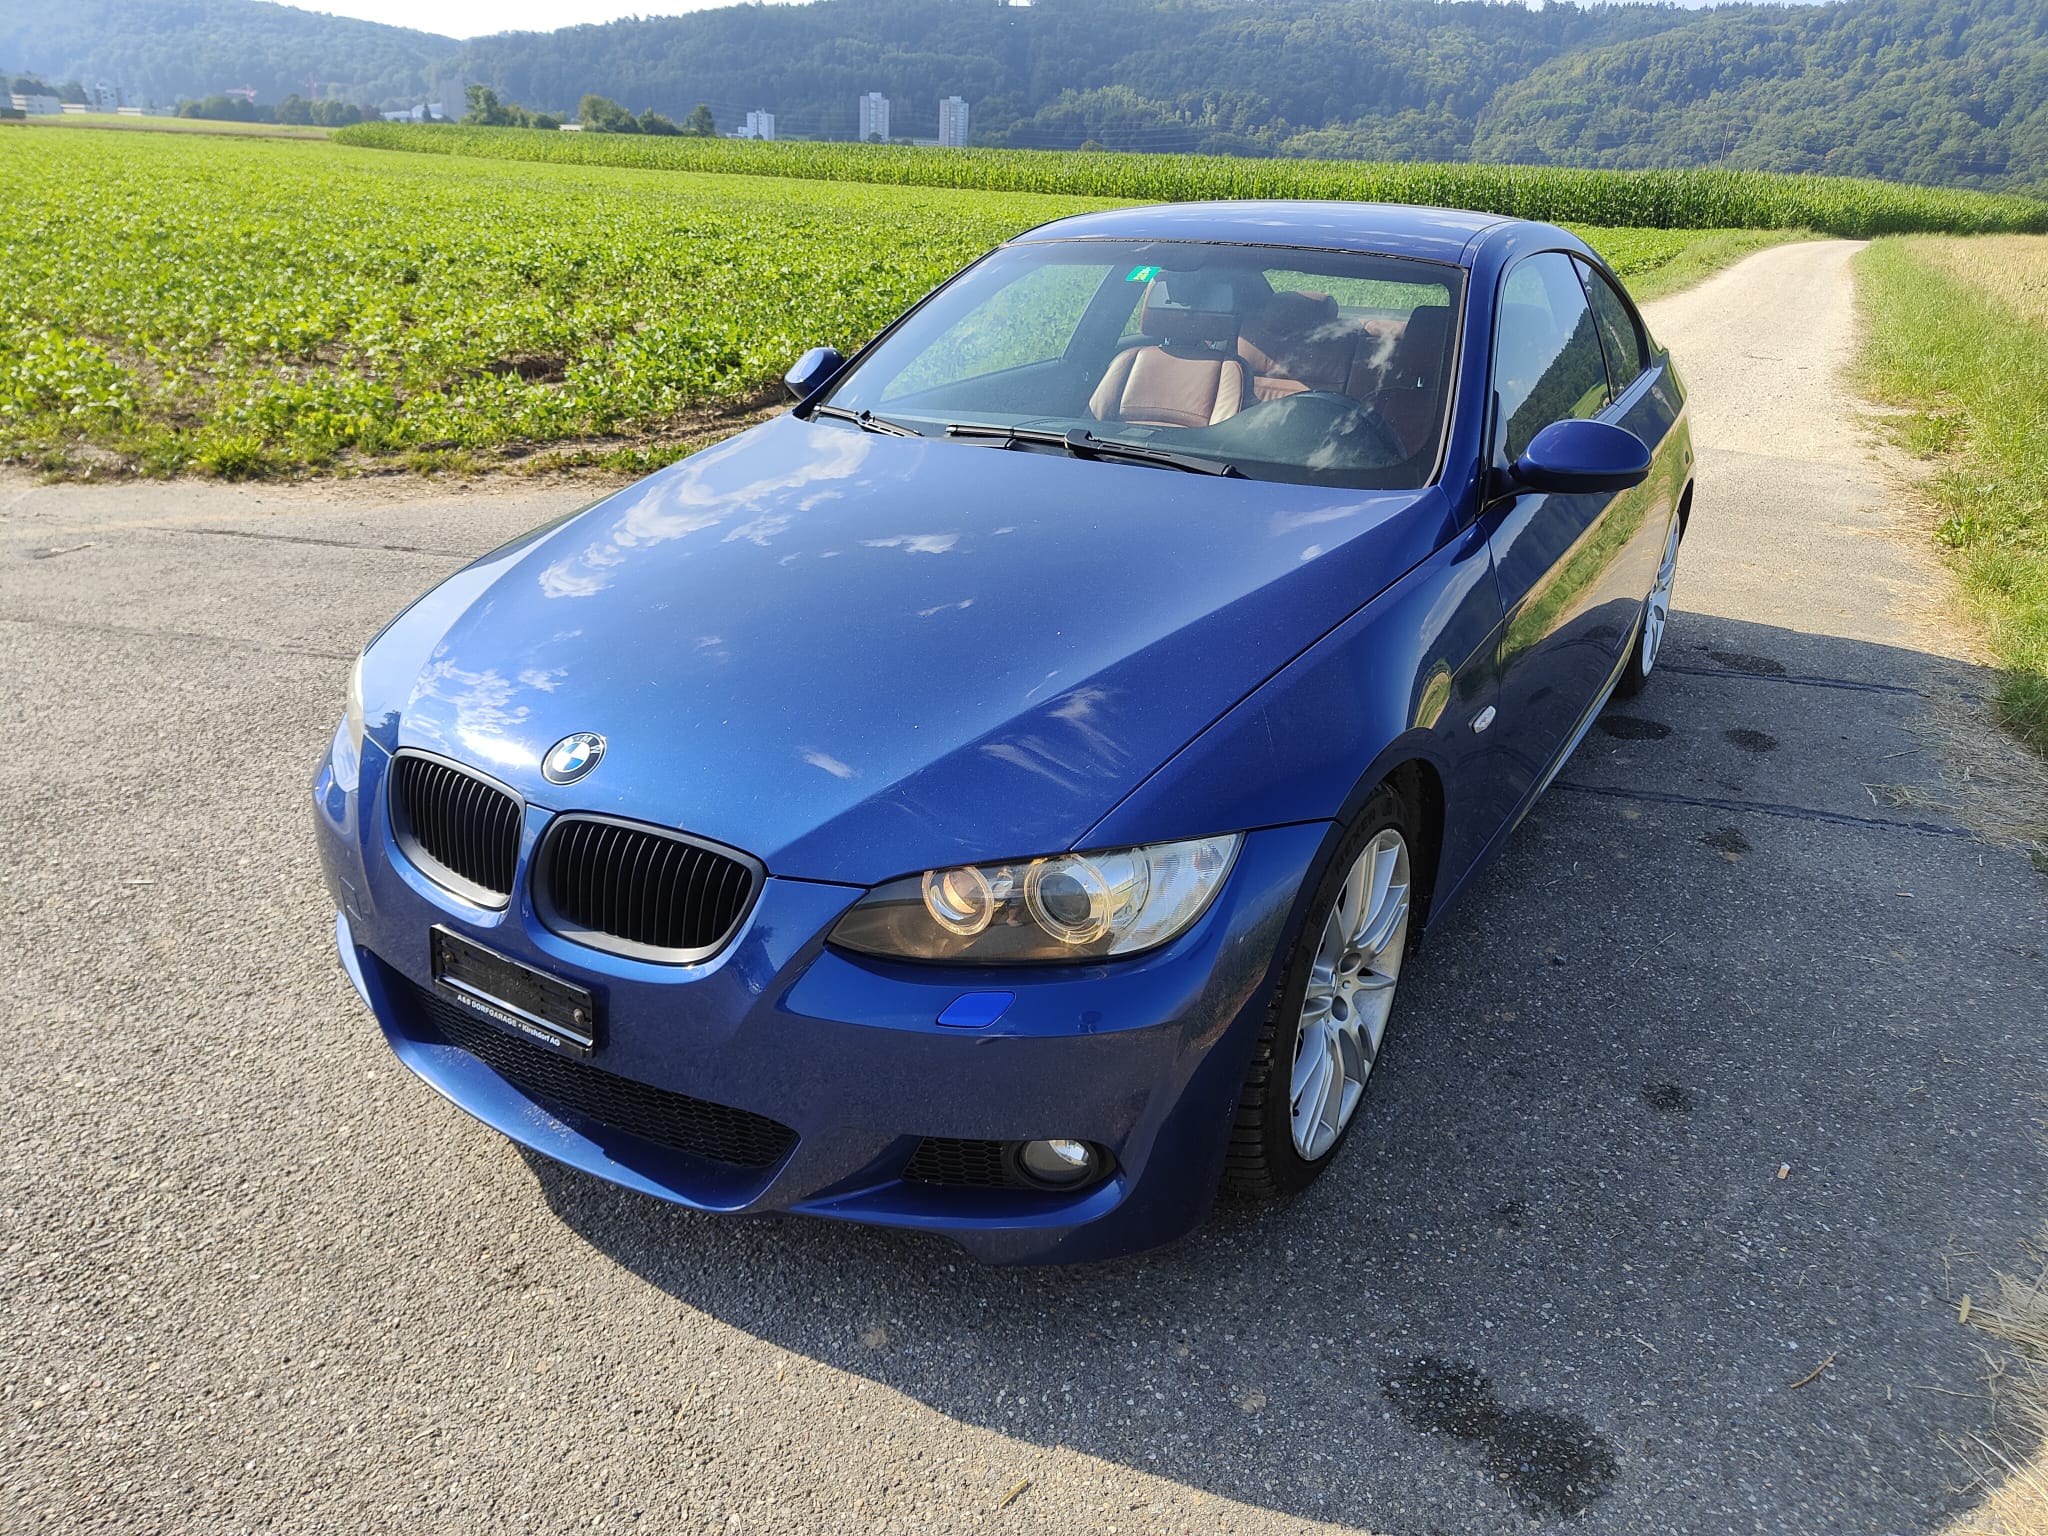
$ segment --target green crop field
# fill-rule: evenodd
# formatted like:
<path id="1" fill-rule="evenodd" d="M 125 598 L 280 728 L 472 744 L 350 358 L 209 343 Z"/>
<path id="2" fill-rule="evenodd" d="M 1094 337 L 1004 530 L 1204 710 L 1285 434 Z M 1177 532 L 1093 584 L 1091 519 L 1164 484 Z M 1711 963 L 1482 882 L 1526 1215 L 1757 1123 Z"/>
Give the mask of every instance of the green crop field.
<path id="1" fill-rule="evenodd" d="M 357 145 L 458 156 L 765 175 L 836 181 L 1106 197 L 1130 202 L 1216 198 L 1329 198 L 1446 206 L 1573 224 L 1675 228 L 1805 229 L 1842 236 L 1911 232 L 2048 232 L 2048 203 L 2036 199 L 1845 178 L 1721 170 L 1613 171 L 1484 164 L 1381 163 L 1051 151 L 971 150 L 942 152 L 899 146 L 671 138 L 372 123 L 339 130 L 340 140 Z"/>
<path id="2" fill-rule="evenodd" d="M 786 364 L 812 343 L 857 344 L 965 261 L 1029 225 L 1103 203 L 1096 199 L 379 152 L 328 142 L 154 133 L 30 130 L 0 136 L 0 458 L 64 476 L 106 473 L 260 475 L 377 467 L 650 466 L 672 459 L 767 403 Z M 1639 293 L 1684 280 L 1784 234 L 1655 229 L 1584 229 Z"/>

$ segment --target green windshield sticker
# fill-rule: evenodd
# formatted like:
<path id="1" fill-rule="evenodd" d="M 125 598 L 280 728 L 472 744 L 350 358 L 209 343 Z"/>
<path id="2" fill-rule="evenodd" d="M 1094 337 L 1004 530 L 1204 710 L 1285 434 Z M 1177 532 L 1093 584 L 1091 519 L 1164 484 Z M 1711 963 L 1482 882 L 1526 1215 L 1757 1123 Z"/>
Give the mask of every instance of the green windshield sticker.
<path id="1" fill-rule="evenodd" d="M 1132 270 L 1128 275 L 1126 280 L 1130 282 L 1148 282 L 1157 276 L 1161 269 L 1157 266 L 1140 266 Z"/>

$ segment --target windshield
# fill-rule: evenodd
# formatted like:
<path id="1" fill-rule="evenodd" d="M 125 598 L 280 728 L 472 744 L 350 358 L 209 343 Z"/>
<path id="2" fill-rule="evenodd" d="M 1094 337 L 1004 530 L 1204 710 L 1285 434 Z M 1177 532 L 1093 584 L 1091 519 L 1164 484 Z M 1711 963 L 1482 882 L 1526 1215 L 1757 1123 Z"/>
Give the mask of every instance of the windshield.
<path id="1" fill-rule="evenodd" d="M 1441 263 L 1360 254 L 1192 243 L 1077 240 L 1007 246 L 955 279 L 877 346 L 817 405 L 829 417 L 857 417 L 873 430 L 907 429 L 978 445 L 1034 449 L 1283 481 L 1392 489 L 1420 487 L 1434 476 L 1450 404 L 1452 352 L 1463 295 L 1463 272 Z"/>

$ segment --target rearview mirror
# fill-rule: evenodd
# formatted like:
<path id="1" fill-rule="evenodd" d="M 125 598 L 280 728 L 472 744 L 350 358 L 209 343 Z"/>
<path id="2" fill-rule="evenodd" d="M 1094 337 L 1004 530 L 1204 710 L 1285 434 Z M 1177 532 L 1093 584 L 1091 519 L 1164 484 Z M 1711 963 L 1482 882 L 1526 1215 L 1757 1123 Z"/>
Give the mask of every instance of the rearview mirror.
<path id="1" fill-rule="evenodd" d="M 1543 492 L 1588 493 L 1621 491 L 1640 484 L 1649 474 L 1652 456 L 1642 441 L 1624 428 L 1592 420 L 1572 419 L 1552 423 L 1540 430 L 1511 468 L 1515 486 Z"/>
<path id="2" fill-rule="evenodd" d="M 784 376 L 785 387 L 792 399 L 801 402 L 814 392 L 843 366 L 845 359 L 837 349 L 827 346 L 813 348 L 804 353 Z"/>

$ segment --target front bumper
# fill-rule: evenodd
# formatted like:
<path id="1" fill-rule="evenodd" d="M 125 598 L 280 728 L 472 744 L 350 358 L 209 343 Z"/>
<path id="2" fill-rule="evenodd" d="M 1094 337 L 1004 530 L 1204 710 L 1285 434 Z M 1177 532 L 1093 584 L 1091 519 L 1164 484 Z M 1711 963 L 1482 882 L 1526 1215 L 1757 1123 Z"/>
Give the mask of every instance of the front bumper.
<path id="1" fill-rule="evenodd" d="M 1125 1254 L 1176 1239 L 1202 1220 L 1214 1196 L 1236 1096 L 1297 900 L 1329 828 L 1317 823 L 1250 833 L 1222 892 L 1195 927 L 1159 951 L 1119 962 L 996 971 L 881 962 L 827 948 L 824 937 L 859 889 L 769 877 L 742 931 L 721 955 L 699 966 L 653 965 L 564 941 L 539 923 L 526 888 L 526 867 L 553 810 L 529 806 L 514 894 L 503 912 L 475 907 L 428 881 L 394 845 L 383 801 L 385 753 L 371 741 L 359 762 L 340 737 L 313 784 L 320 849 L 335 906 L 339 958 L 402 1062 L 457 1105 L 524 1145 L 603 1178 L 701 1211 L 785 1211 L 939 1231 L 985 1262 L 1075 1262 Z M 742 1167 L 681 1153 L 526 1093 L 444 1036 L 423 997 L 431 994 L 430 930 L 439 923 L 515 959 L 592 988 L 602 1001 L 605 1034 L 589 1065 L 615 1077 L 768 1117 L 795 1131 L 795 1144 L 770 1167 Z M 1067 1136 L 1109 1149 L 1115 1171 L 1079 1194 L 944 1186 L 900 1177 L 921 1139 L 930 1137 L 989 1141 Z M 963 993 L 996 990 L 1015 994 L 997 1021 L 976 1030 L 938 1024 L 938 1016 Z"/>

